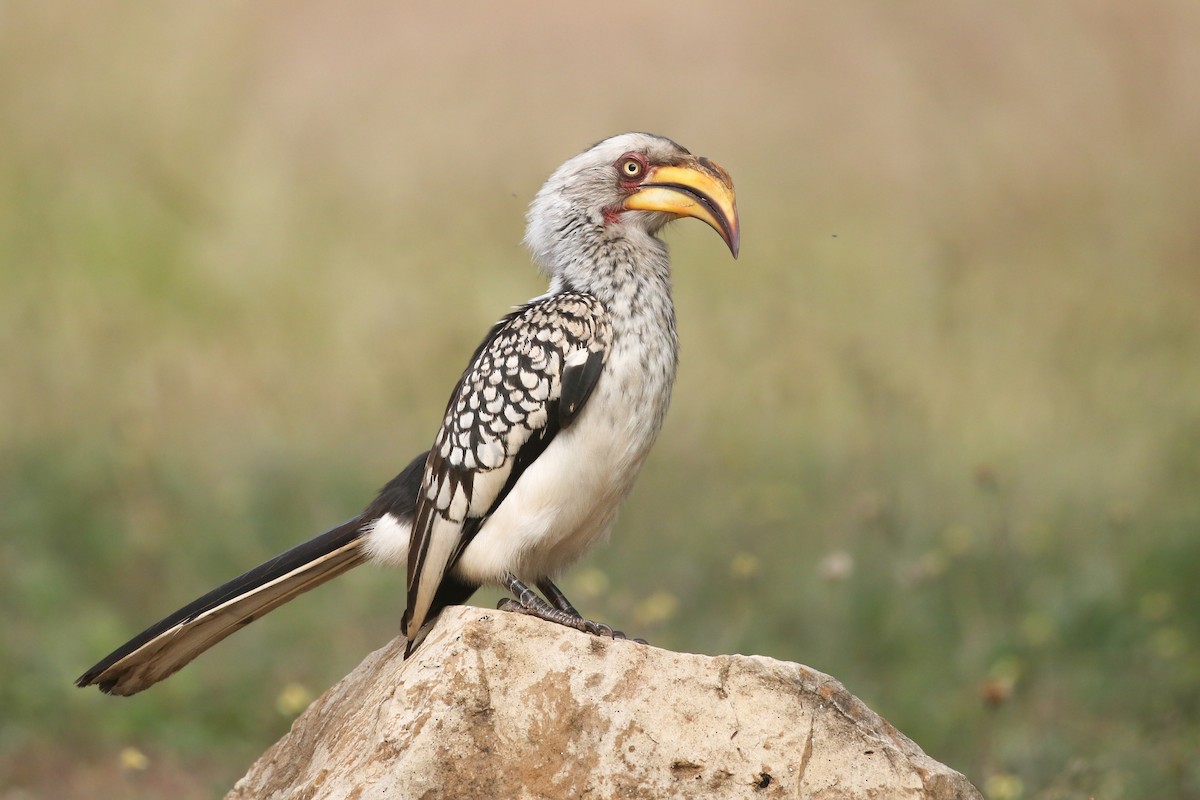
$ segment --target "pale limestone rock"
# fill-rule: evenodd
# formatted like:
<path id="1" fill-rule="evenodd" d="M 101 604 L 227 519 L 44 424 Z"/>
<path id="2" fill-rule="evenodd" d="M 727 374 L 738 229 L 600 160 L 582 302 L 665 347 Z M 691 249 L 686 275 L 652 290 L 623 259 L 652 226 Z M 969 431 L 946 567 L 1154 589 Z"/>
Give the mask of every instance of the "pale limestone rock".
<path id="1" fill-rule="evenodd" d="M 405 663 L 400 638 L 372 654 L 348 676 L 310 706 L 288 734 L 263 755 L 228 795 L 226 800 L 395 800 L 399 798 L 644 798 L 695 797 L 740 798 L 923 798 L 979 800 L 979 792 L 961 775 L 928 757 L 913 743 L 828 676 L 799 665 L 758 657 L 680 654 L 630 642 L 601 639 L 515 614 L 460 607 L 446 610 L 423 646 Z"/>

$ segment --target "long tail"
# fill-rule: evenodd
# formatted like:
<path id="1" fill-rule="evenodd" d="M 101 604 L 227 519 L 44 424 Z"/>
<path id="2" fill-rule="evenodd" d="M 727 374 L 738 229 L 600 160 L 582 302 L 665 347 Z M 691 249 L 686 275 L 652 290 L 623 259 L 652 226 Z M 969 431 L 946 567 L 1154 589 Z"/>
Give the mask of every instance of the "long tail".
<path id="1" fill-rule="evenodd" d="M 120 695 L 133 695 L 170 676 L 200 654 L 232 633 L 282 604 L 362 563 L 367 557 L 363 547 L 365 520 L 359 516 L 309 540 L 225 583 L 146 629 L 85 672 L 75 683 L 80 687 L 96 684 L 103 692 Z"/>

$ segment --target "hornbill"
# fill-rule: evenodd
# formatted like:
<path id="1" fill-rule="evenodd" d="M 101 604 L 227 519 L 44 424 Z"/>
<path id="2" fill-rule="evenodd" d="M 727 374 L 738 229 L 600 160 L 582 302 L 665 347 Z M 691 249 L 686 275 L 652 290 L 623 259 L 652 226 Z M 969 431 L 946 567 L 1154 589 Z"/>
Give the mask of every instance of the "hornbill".
<path id="1" fill-rule="evenodd" d="M 596 634 L 615 635 L 609 626 L 583 619 L 551 579 L 607 534 L 663 423 L 676 371 L 678 346 L 668 250 L 657 234 L 670 220 L 694 217 L 716 229 L 736 259 L 739 246 L 739 224 L 732 181 L 725 169 L 663 137 L 631 132 L 603 140 L 558 167 L 538 193 L 528 209 L 525 242 L 549 282 L 549 291 L 508 313 L 486 334 L 454 389 L 430 450 L 415 457 L 360 514 L 217 588 L 143 631 L 81 675 L 76 685 L 129 696 L 169 676 L 221 639 L 302 593 L 370 559 L 407 568 L 407 605 L 401 625 L 411 654 L 424 627 L 446 606 L 465 602 L 481 584 L 501 585 L 513 595 L 499 606 Z"/>

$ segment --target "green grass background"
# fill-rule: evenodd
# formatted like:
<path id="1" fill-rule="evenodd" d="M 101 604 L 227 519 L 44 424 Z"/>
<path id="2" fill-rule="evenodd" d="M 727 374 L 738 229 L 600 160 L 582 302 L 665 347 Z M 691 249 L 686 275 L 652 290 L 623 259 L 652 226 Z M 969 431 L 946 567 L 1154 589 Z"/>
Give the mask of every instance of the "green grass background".
<path id="1" fill-rule="evenodd" d="M 683 361 L 669 422 L 613 537 L 562 582 L 586 612 L 676 650 L 767 654 L 829 671 L 937 758 L 966 773 L 992 799 L 1200 797 L 1200 6 L 1191 0 L 743 5 L 716 2 L 459 4 L 216 2 L 185 4 L 3 3 L 0 25 L 0 798 L 218 796 L 289 724 L 296 711 L 396 633 L 403 600 L 399 574 L 365 568 L 273 614 L 147 694 L 125 700 L 73 689 L 72 679 L 116 644 L 204 590 L 353 513 L 432 436 L 448 391 L 478 339 L 500 313 L 543 290 L 520 245 L 525 205 L 553 167 L 597 138 L 632 128 L 662 132 L 721 162 L 736 178 L 743 224 L 743 257 L 733 263 L 714 234 L 694 222 L 671 228 Z"/>

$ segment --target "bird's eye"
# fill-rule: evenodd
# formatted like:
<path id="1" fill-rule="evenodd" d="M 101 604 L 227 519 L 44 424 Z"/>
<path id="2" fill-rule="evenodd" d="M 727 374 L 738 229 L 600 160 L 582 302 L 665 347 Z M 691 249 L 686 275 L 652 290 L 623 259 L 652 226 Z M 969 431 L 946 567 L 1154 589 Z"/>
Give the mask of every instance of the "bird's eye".
<path id="1" fill-rule="evenodd" d="M 645 170 L 645 166 L 643 162 L 637 158 L 631 155 L 623 156 L 618 162 L 617 167 L 618 171 L 622 180 L 635 180 L 641 177 Z"/>

